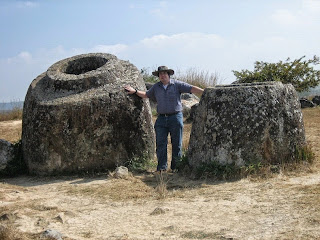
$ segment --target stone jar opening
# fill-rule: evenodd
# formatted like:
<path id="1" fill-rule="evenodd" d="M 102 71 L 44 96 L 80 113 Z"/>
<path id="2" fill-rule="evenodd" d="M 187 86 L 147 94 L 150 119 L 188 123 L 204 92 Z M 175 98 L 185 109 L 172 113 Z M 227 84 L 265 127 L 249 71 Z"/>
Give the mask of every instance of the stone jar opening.
<path id="1" fill-rule="evenodd" d="M 73 60 L 73 61 L 68 62 L 68 63 L 65 70 L 63 70 L 64 73 L 69 74 L 78 75 L 91 71 L 95 70 L 101 67 L 106 64 L 108 60 L 105 58 L 97 56 L 92 56 L 88 57 L 85 57 Z"/>

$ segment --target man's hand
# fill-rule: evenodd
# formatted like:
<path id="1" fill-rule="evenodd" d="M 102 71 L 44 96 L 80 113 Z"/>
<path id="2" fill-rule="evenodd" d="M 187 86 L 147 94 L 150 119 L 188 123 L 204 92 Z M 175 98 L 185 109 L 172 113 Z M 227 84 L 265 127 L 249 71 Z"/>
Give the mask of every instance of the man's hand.
<path id="1" fill-rule="evenodd" d="M 146 92 L 138 90 L 138 91 L 132 87 L 128 85 L 123 88 L 129 93 L 127 94 L 135 94 L 141 98 L 147 98 Z"/>
<path id="2" fill-rule="evenodd" d="M 136 93 L 136 89 L 135 89 L 132 87 L 128 85 L 123 88 L 129 93 L 127 94 L 132 94 Z"/>

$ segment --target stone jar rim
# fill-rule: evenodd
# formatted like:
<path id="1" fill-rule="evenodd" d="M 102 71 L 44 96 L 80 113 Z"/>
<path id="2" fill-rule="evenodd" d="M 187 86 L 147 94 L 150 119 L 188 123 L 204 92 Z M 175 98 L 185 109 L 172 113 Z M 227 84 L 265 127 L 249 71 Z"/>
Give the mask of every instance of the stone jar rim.
<path id="1" fill-rule="evenodd" d="M 113 62 L 117 61 L 117 57 L 111 54 L 103 53 L 90 53 L 86 54 L 82 54 L 61 60 L 55 63 L 49 67 L 46 73 L 47 77 L 54 81 L 58 80 L 59 81 L 71 81 L 81 80 L 89 78 L 93 75 L 97 77 L 102 75 L 110 69 Z M 70 64 L 81 60 L 82 59 L 90 59 L 94 60 L 95 59 L 100 59 L 100 61 L 104 61 L 104 63 L 94 69 L 78 74 L 67 73 L 66 69 L 67 70 Z"/>

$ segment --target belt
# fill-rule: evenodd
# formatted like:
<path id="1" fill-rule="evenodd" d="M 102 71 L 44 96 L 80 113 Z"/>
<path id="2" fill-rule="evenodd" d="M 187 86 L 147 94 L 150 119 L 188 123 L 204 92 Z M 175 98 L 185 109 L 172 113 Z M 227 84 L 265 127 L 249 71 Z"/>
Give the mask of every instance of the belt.
<path id="1" fill-rule="evenodd" d="M 167 117 L 170 116 L 175 115 L 180 112 L 176 112 L 176 113 L 163 114 L 159 114 L 157 115 Z"/>

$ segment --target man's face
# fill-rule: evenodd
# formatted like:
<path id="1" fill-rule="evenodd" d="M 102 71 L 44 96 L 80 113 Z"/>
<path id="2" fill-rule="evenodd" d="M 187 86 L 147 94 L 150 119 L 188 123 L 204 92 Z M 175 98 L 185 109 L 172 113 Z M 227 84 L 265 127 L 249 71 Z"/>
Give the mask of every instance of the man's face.
<path id="1" fill-rule="evenodd" d="M 159 78 L 162 83 L 168 83 L 170 78 L 169 79 L 169 75 L 168 72 L 159 72 Z"/>

